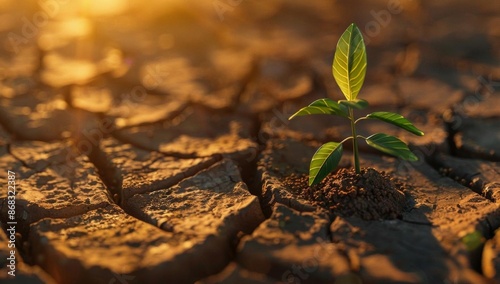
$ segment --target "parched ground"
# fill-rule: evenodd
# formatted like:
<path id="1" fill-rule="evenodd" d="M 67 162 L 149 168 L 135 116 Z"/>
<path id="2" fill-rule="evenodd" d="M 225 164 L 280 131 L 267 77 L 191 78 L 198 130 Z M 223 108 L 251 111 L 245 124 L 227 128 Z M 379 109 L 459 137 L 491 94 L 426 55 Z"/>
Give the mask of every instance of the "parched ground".
<path id="1" fill-rule="evenodd" d="M 500 2 L 480 0 L 258 1 L 241 0 L 179 1 L 74 1 L 60 0 L 26 1 L 0 0 L 0 221 L 0 282 L 6 283 L 317 283 L 500 283 Z M 369 219 L 323 208 L 301 197 L 286 179 L 307 174 L 310 157 L 322 142 L 339 141 L 350 132 L 343 120 L 322 116 L 286 120 L 294 111 L 320 97 L 343 98 L 330 73 L 334 48 L 341 33 L 352 22 L 356 22 L 364 34 L 368 55 L 368 71 L 361 97 L 371 102 L 370 111 L 395 111 L 410 119 L 427 134 L 420 138 L 379 122 L 364 121 L 359 130 L 360 135 L 382 132 L 400 136 L 421 159 L 411 164 L 373 152 L 365 143 L 360 144 L 362 167 L 377 169 L 405 186 L 397 200 L 405 200 L 396 213 L 386 214 L 383 207 L 354 202 L 364 195 L 358 191 L 347 197 L 352 208 L 366 212 Z M 17 189 L 15 211 L 16 277 L 9 276 L 8 185 L 7 171 L 15 172 Z M 340 166 L 352 167 L 348 145 Z"/>

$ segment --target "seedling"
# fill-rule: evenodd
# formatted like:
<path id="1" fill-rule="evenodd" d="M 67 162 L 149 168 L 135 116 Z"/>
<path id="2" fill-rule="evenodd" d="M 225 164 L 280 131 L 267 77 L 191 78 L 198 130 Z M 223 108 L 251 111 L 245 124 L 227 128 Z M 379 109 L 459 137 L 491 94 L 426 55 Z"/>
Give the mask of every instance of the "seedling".
<path id="1" fill-rule="evenodd" d="M 367 101 L 357 98 L 365 78 L 367 64 L 366 49 L 362 34 L 354 23 L 347 28 L 338 41 L 332 66 L 333 77 L 340 88 L 346 99 L 336 102 L 328 98 L 320 99 L 301 109 L 291 116 L 290 120 L 299 116 L 318 114 L 330 114 L 350 119 L 351 135 L 340 142 L 329 142 L 322 145 L 312 157 L 309 170 L 309 186 L 313 185 L 318 183 L 337 167 L 342 155 L 343 143 L 352 139 L 355 172 L 360 174 L 358 139 L 364 139 L 368 145 L 382 152 L 410 161 L 418 160 L 417 156 L 413 154 L 405 143 L 396 137 L 382 133 L 377 133 L 367 137 L 356 134 L 356 124 L 362 120 L 371 119 L 377 119 L 392 124 L 419 136 L 425 135 L 422 131 L 417 128 L 409 121 L 399 114 L 390 112 L 374 112 L 363 117 L 356 119 L 354 115 L 354 109 L 364 109 L 369 105 Z"/>

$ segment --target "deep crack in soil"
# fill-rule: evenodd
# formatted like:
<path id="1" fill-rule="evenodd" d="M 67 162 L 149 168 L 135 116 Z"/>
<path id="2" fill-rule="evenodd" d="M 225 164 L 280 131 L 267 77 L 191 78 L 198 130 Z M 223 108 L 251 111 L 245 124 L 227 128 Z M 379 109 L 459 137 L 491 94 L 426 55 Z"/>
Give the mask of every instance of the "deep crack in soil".
<path id="1" fill-rule="evenodd" d="M 344 216 L 357 216 L 365 220 L 394 219 L 399 217 L 405 209 L 406 201 L 404 192 L 406 191 L 408 186 L 404 183 L 389 175 L 384 172 L 380 172 L 372 168 L 365 168 L 361 170 L 361 174 L 356 174 L 354 169 L 341 168 L 337 171 L 330 174 L 320 183 L 311 187 L 307 186 L 308 182 L 308 175 L 304 174 L 301 175 L 293 174 L 287 177 L 284 181 L 284 185 L 291 189 L 294 193 L 314 203 L 327 209 L 334 214 Z"/>

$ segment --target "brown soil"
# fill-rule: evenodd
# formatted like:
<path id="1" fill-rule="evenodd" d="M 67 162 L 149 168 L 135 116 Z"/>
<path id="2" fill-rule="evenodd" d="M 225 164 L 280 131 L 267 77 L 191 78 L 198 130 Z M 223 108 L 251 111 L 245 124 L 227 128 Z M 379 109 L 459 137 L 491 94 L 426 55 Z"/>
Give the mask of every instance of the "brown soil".
<path id="1" fill-rule="evenodd" d="M 371 168 L 362 169 L 360 174 L 356 174 L 354 169 L 347 169 L 343 168 L 335 172 L 330 174 L 319 184 L 311 187 L 307 186 L 308 182 L 308 174 L 299 175 L 293 174 L 285 179 L 284 184 L 294 192 L 302 197 L 328 209 L 333 213 L 343 216 L 357 216 L 366 220 L 389 219 L 394 219 L 401 215 L 405 208 L 406 200 L 404 192 L 406 185 L 385 173 Z"/>

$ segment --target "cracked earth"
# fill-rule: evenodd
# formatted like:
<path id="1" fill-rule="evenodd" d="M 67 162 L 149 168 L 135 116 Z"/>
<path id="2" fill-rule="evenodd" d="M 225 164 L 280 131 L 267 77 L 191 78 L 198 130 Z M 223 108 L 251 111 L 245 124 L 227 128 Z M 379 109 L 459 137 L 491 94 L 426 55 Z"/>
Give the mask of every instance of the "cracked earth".
<path id="1" fill-rule="evenodd" d="M 0 67 L 0 263 L 0 281 L 7 283 L 468 283 L 500 283 L 500 10 L 497 1 L 383 1 L 232 1 L 110 1 L 105 5 L 96 1 L 0 1 L 1 36 Z M 318 146 L 327 141 L 340 141 L 351 130 L 340 119 L 318 116 L 288 121 L 288 117 L 302 106 L 326 96 L 336 100 L 343 98 L 331 75 L 331 63 L 337 39 L 350 22 L 356 22 L 365 35 L 369 67 L 360 96 L 370 102 L 369 111 L 398 111 L 427 134 L 419 138 L 387 125 L 369 121 L 361 123 L 357 133 L 366 136 L 379 131 L 401 137 L 421 159 L 413 164 L 376 153 L 365 144 L 360 144 L 362 167 L 377 169 L 405 184 L 403 211 L 396 218 L 368 220 L 325 209 L 301 197 L 285 180 L 308 173 L 309 161 Z M 16 173 L 16 277 L 8 276 L 8 171 Z M 348 144 L 340 167 L 352 167 Z"/>

